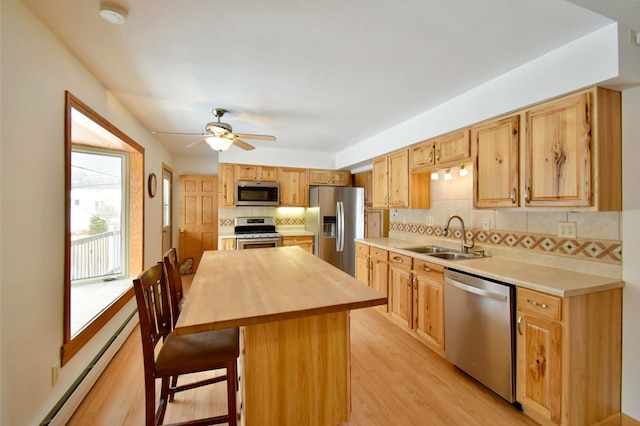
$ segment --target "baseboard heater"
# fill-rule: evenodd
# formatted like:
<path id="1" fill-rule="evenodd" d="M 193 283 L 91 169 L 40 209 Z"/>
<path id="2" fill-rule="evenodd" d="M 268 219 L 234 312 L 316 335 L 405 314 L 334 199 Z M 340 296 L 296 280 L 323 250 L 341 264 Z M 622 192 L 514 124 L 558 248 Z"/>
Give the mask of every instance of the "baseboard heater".
<path id="1" fill-rule="evenodd" d="M 75 406 L 64 407 L 68 402 L 69 403 L 75 392 L 79 389 L 83 382 L 102 360 L 104 364 L 100 366 L 103 371 L 117 351 L 116 349 L 111 355 L 109 359 L 102 359 L 105 354 L 110 350 L 113 344 L 119 337 L 123 338 L 122 343 L 124 342 L 137 323 L 137 308 L 136 308 L 101 349 L 52 409 L 40 424 L 40 426 L 46 426 L 58 424 L 65 424 L 79 405 L 100 375 L 102 371 L 91 378 L 93 381 L 86 389 L 84 395 L 77 395 Z M 65 419 L 56 417 L 61 414 L 64 408 L 66 413 Z M 126 329 L 128 329 L 126 335 L 121 336 Z"/>

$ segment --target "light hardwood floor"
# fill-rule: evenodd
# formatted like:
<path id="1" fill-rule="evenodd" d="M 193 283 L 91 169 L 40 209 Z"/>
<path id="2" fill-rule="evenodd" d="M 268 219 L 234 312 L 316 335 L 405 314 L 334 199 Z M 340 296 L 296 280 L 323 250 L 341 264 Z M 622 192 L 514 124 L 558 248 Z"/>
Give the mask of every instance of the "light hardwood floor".
<path id="1" fill-rule="evenodd" d="M 342 426 L 404 425 L 536 425 L 533 421 L 385 318 L 371 307 L 351 312 L 352 368 L 352 421 Z M 143 367 L 142 363 L 139 332 L 137 327 L 129 337 L 71 419 L 68 425 L 144 425 Z M 198 416 L 222 414 L 226 409 L 225 383 L 179 394 L 168 408 L 165 423 L 185 420 Z"/>

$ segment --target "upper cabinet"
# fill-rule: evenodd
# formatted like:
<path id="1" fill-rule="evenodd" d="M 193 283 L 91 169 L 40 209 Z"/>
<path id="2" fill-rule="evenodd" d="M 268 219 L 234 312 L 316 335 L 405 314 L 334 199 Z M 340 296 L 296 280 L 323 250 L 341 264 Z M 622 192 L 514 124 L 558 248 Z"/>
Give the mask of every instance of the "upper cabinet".
<path id="1" fill-rule="evenodd" d="M 410 154 L 410 169 L 412 172 L 437 167 L 442 167 L 458 165 L 462 162 L 467 161 L 471 158 L 470 143 L 470 132 L 468 128 L 463 130 L 452 132 L 436 138 L 419 143 L 411 147 Z"/>
<path id="2" fill-rule="evenodd" d="M 474 193 L 475 207 L 480 208 L 515 207 L 519 205 L 518 190 L 519 115 L 493 121 L 472 128 L 472 137 L 473 151 L 477 153 L 474 180 Z"/>
<path id="3" fill-rule="evenodd" d="M 218 178 L 218 205 L 221 207 L 235 207 L 235 181 L 236 183 L 235 172 L 236 168 L 234 164 L 219 163 Z"/>
<path id="4" fill-rule="evenodd" d="M 408 161 L 409 153 L 409 149 L 403 149 L 373 160 L 373 200 L 372 205 L 376 208 L 409 208 L 409 165 Z"/>
<path id="5" fill-rule="evenodd" d="M 344 186 L 351 186 L 351 171 L 318 169 L 309 169 L 309 185 L 321 185 Z"/>
<path id="6" fill-rule="evenodd" d="M 565 208 L 602 211 L 620 211 L 622 206 L 621 187 L 621 100 L 619 92 L 598 88 L 593 88 L 523 110 L 519 115 L 498 119 L 472 128 L 473 151 L 476 156 L 476 172 L 474 176 L 474 204 L 476 208 L 524 207 Z M 519 130 L 519 122 L 525 126 L 524 132 Z"/>
<path id="7" fill-rule="evenodd" d="M 241 181 L 254 181 L 275 182 L 278 180 L 277 167 L 271 166 L 250 165 L 236 164 L 236 180 Z"/>
<path id="8" fill-rule="evenodd" d="M 308 181 L 308 169 L 281 167 L 278 170 L 278 179 L 280 183 L 280 207 L 308 207 L 308 201 L 309 186 Z"/>

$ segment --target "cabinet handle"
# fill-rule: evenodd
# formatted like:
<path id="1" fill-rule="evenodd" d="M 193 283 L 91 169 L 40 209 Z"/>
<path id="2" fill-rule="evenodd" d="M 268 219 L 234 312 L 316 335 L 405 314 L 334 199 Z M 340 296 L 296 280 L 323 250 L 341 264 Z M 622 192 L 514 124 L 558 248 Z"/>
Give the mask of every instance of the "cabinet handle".
<path id="1" fill-rule="evenodd" d="M 527 298 L 527 302 L 533 305 L 533 306 L 537 306 L 543 308 L 543 309 L 547 309 L 548 307 L 548 305 L 544 303 L 540 303 L 534 300 L 528 299 Z"/>
<path id="2" fill-rule="evenodd" d="M 522 319 L 522 318 L 520 315 L 517 320 L 517 325 L 518 333 L 519 335 L 523 335 L 521 327 Z"/>
<path id="3" fill-rule="evenodd" d="M 404 262 L 402 258 L 398 257 L 394 257 L 393 260 L 397 262 L 402 263 Z"/>
<path id="4" fill-rule="evenodd" d="M 531 191 L 529 186 L 527 186 L 525 192 L 525 199 L 526 203 L 529 203 L 530 201 L 530 191 Z"/>
<path id="5" fill-rule="evenodd" d="M 511 197 L 511 201 L 514 205 L 516 202 L 516 188 L 514 187 L 511 194 L 510 199 Z"/>
<path id="6" fill-rule="evenodd" d="M 424 265 L 423 270 L 427 272 L 431 272 L 432 270 L 432 269 L 426 266 L 425 267 Z"/>
<path id="7" fill-rule="evenodd" d="M 433 153 L 432 150 L 429 154 L 429 157 L 428 162 L 432 164 L 433 164 Z"/>
<path id="8" fill-rule="evenodd" d="M 438 161 L 439 163 L 440 159 L 440 151 L 438 148 L 436 151 L 436 161 Z"/>

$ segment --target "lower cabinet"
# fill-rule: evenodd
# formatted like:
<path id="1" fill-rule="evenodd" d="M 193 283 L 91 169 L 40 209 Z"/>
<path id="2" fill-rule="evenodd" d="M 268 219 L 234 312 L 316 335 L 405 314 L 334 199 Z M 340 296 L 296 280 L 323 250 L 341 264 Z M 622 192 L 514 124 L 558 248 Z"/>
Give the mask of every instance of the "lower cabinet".
<path id="1" fill-rule="evenodd" d="M 390 305 L 389 312 L 392 318 L 400 321 L 410 328 L 412 327 L 413 295 L 412 263 L 412 258 L 407 256 L 392 252 L 389 252 L 389 303 Z"/>
<path id="2" fill-rule="evenodd" d="M 218 246 L 219 251 L 220 250 L 235 250 L 236 244 L 236 239 L 234 238 L 220 238 Z"/>
<path id="3" fill-rule="evenodd" d="M 389 297 L 388 285 L 389 277 L 389 266 L 388 259 L 389 251 L 371 247 L 370 250 L 369 260 L 370 270 L 369 279 L 370 287 L 377 291 L 385 296 Z M 376 309 L 380 309 L 387 313 L 388 309 L 388 304 L 376 307 Z"/>
<path id="4" fill-rule="evenodd" d="M 370 248 L 368 245 L 360 243 L 356 243 L 356 257 L 355 278 L 359 281 L 370 287 L 369 275 L 370 271 L 369 262 L 370 262 L 369 257 Z"/>
<path id="5" fill-rule="evenodd" d="M 585 425 L 600 424 L 619 415 L 621 403 L 621 327 L 622 289 L 616 289 L 564 298 L 521 288 L 517 288 L 517 360 L 516 387 L 517 399 L 522 405 L 525 414 L 544 425 Z"/>
<path id="6" fill-rule="evenodd" d="M 282 241 L 282 246 L 298 246 L 303 248 L 313 254 L 314 252 L 314 241 L 313 236 L 283 236 Z"/>
<path id="7" fill-rule="evenodd" d="M 413 281 L 414 297 L 413 320 L 413 328 L 417 334 L 444 352 L 444 276 L 443 278 L 444 267 L 440 265 L 435 264 L 419 259 L 413 259 L 413 268 L 414 274 Z"/>

